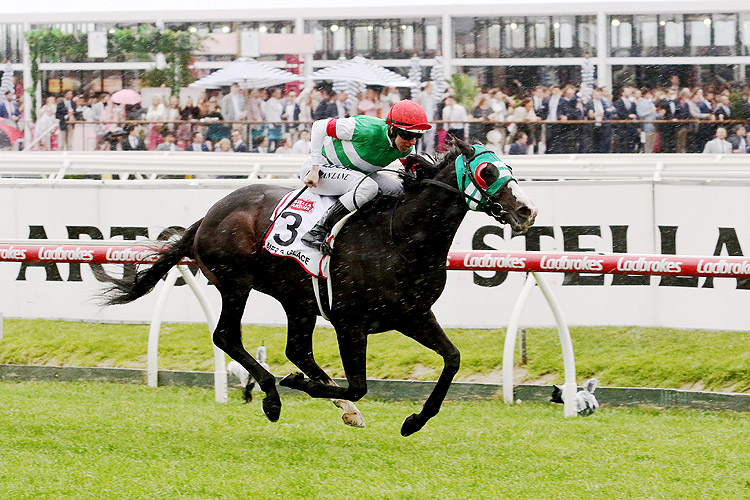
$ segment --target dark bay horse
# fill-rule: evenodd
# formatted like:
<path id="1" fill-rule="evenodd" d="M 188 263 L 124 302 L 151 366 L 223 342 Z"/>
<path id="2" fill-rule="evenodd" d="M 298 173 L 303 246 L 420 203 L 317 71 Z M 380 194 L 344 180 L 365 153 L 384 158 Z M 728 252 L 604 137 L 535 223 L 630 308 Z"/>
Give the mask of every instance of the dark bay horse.
<path id="1" fill-rule="evenodd" d="M 405 418 L 400 433 L 407 436 L 421 429 L 438 411 L 460 364 L 460 354 L 441 328 L 430 309 L 445 287 L 447 255 L 455 234 L 469 208 L 463 185 L 460 190 L 456 169 L 474 159 L 475 148 L 457 139 L 445 156 L 436 164 L 420 156 L 410 156 L 417 175 L 405 178 L 406 196 L 388 204 L 376 200 L 351 218 L 338 235 L 330 266 L 333 289 L 333 306 L 328 315 L 335 329 L 348 387 L 338 387 L 313 359 L 312 336 L 319 311 L 308 274 L 294 260 L 273 256 L 262 250 L 264 237 L 269 227 L 269 216 L 288 189 L 257 184 L 238 189 L 215 204 L 201 221 L 196 222 L 178 239 L 162 250 L 159 260 L 130 279 L 114 280 L 106 303 L 111 304 L 128 303 L 148 293 L 170 269 L 184 257 L 195 259 L 203 273 L 221 294 L 222 306 L 219 322 L 213 334 L 214 343 L 249 371 L 266 395 L 261 406 L 268 419 L 275 422 L 280 417 L 281 403 L 274 378 L 244 348 L 241 339 L 241 319 L 251 288 L 277 298 L 289 319 L 286 355 L 303 373 L 288 374 L 279 384 L 305 392 L 312 397 L 356 401 L 366 394 L 366 352 L 368 335 L 395 329 L 441 355 L 445 366 L 421 411 Z M 503 162 L 488 160 L 469 177 L 476 188 L 473 200 L 489 206 L 488 213 L 520 234 L 532 226 L 538 210 L 522 191 Z M 503 184 L 495 191 L 486 187 Z"/>

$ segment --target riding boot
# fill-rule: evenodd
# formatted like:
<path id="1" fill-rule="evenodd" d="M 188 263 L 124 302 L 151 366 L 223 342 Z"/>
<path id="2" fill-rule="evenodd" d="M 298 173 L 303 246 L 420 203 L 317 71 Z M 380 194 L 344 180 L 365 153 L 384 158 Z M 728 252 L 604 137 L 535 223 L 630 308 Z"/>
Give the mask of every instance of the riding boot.
<path id="1" fill-rule="evenodd" d="M 339 200 L 335 204 L 328 209 L 320 221 L 304 235 L 301 240 L 305 245 L 322 251 L 323 244 L 336 223 L 350 212 Z"/>

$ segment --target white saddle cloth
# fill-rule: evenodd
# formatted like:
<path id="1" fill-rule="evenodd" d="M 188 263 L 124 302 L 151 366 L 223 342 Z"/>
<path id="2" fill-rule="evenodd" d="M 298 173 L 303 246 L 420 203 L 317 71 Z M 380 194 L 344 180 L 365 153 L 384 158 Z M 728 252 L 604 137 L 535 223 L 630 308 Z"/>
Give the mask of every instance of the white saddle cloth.
<path id="1" fill-rule="evenodd" d="M 270 219 L 273 223 L 264 241 L 264 248 L 271 254 L 296 260 L 308 273 L 315 277 L 328 278 L 327 262 L 329 257 L 324 257 L 321 252 L 303 244 L 301 239 L 323 216 L 328 208 L 336 202 L 337 197 L 321 196 L 307 189 L 289 205 L 289 203 L 300 190 L 294 190 L 283 197 L 275 209 Z"/>

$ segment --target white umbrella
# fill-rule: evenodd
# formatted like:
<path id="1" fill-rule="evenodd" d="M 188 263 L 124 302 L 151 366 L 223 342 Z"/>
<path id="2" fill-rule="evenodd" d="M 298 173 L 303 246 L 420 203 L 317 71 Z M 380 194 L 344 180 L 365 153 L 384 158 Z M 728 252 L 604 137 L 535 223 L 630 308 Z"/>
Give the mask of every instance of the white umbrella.
<path id="1" fill-rule="evenodd" d="M 194 88 L 218 88 L 236 83 L 245 88 L 258 88 L 269 87 L 303 80 L 302 78 L 287 71 L 267 65 L 250 58 L 241 58 L 234 61 L 225 67 L 212 73 L 188 86 Z"/>
<path id="2" fill-rule="evenodd" d="M 410 81 L 406 78 L 394 72 L 375 64 L 361 56 L 357 56 L 350 60 L 340 60 L 332 66 L 321 69 L 313 73 L 309 78 L 316 80 L 348 81 L 357 82 L 366 85 L 375 85 L 389 87 L 413 87 L 414 83 Z"/>
<path id="3" fill-rule="evenodd" d="M 448 84 L 445 78 L 445 74 L 442 56 L 435 56 L 430 75 L 431 80 L 434 82 L 434 93 L 435 97 L 438 101 L 442 100 L 444 94 L 448 87 Z"/>
<path id="4" fill-rule="evenodd" d="M 411 89 L 411 98 L 414 99 L 419 92 L 419 88 L 421 83 L 422 75 L 422 70 L 420 64 L 420 58 L 414 55 L 410 60 L 410 66 L 408 74 L 408 79 L 416 85 Z"/>
<path id="5" fill-rule="evenodd" d="M 8 91 L 15 91 L 14 85 L 13 70 L 12 64 L 9 61 L 3 69 L 2 77 L 0 80 L 0 95 L 4 95 Z"/>

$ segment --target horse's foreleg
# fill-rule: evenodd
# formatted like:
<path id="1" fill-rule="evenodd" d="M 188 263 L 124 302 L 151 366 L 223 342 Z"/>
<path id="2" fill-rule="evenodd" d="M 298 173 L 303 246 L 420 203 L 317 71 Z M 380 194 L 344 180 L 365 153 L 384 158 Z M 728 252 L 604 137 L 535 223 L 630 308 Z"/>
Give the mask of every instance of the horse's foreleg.
<path id="1" fill-rule="evenodd" d="M 288 336 L 286 350 L 286 356 L 293 363 L 306 375 L 312 380 L 338 387 L 335 382 L 316 362 L 314 358 L 312 338 L 316 320 L 316 316 L 297 316 L 287 313 L 288 319 Z M 342 410 L 342 419 L 345 424 L 357 427 L 364 427 L 365 423 L 361 413 L 351 401 L 340 399 L 333 399 L 333 404 Z"/>
<path id="2" fill-rule="evenodd" d="M 427 317 L 420 317 L 406 326 L 399 329 L 402 333 L 439 354 L 444 359 L 444 366 L 439 378 L 430 395 L 425 403 L 420 413 L 409 415 L 402 424 L 401 435 L 407 436 L 419 431 L 429 419 L 437 414 L 453 380 L 460 366 L 460 353 L 443 331 L 432 313 L 428 312 Z"/>
<path id="3" fill-rule="evenodd" d="M 266 370 L 247 352 L 242 343 L 241 336 L 241 318 L 250 291 L 232 292 L 222 289 L 222 311 L 216 329 L 213 334 L 213 340 L 216 345 L 245 368 L 259 385 L 266 395 L 262 403 L 262 409 L 267 418 L 274 423 L 279 419 L 281 408 L 281 403 L 275 383 L 274 377 Z"/>

